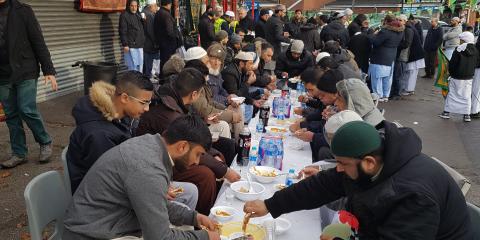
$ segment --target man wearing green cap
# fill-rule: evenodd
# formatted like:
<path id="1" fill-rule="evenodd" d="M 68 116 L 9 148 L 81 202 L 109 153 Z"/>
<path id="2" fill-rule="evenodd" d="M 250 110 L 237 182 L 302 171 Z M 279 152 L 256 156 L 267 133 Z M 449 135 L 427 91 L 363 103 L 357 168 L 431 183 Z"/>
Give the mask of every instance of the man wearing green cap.
<path id="1" fill-rule="evenodd" d="M 245 203 L 244 211 L 256 217 L 264 216 L 269 213 L 275 218 L 283 214 L 306 209 L 314 209 L 343 197 L 347 198 L 346 210 L 355 215 L 360 223 L 358 234 L 359 239 L 473 239 L 470 220 L 463 194 L 451 176 L 436 161 L 421 153 L 422 144 L 417 134 L 410 128 L 399 128 L 395 124 L 384 121 L 384 127 L 380 133 L 370 124 L 358 120 L 346 124 L 339 128 L 332 139 L 331 148 L 337 162 L 337 167 L 319 173 L 276 193 L 270 198 L 264 201 L 257 200 Z M 322 239 L 332 239 L 336 236 L 322 236 Z"/>

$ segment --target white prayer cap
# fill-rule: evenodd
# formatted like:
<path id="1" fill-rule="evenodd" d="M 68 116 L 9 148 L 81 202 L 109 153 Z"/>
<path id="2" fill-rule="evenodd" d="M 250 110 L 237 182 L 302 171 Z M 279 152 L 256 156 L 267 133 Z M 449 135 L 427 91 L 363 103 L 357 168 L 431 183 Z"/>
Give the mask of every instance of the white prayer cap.
<path id="1" fill-rule="evenodd" d="M 233 17 L 234 19 L 235 15 L 233 11 L 226 11 L 225 14 L 226 16 Z"/>
<path id="2" fill-rule="evenodd" d="M 316 59 L 316 63 L 318 63 L 322 58 L 330 56 L 331 55 L 327 52 L 321 52 L 317 55 Z"/>
<path id="3" fill-rule="evenodd" d="M 147 3 L 148 5 L 157 4 L 157 0 L 148 0 Z"/>
<path id="4" fill-rule="evenodd" d="M 464 31 L 466 32 L 462 32 L 459 36 L 459 39 L 464 41 L 466 43 L 473 43 L 475 42 L 475 38 L 473 34 L 474 33 L 472 33 L 468 31 Z"/>

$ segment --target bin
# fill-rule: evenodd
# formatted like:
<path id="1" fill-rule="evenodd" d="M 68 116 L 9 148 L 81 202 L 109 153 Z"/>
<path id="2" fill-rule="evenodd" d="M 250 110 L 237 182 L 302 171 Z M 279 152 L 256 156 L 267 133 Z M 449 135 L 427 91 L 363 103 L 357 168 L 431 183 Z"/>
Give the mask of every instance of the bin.
<path id="1" fill-rule="evenodd" d="M 119 66 L 119 64 L 110 62 L 98 62 L 82 61 L 78 61 L 71 67 L 82 67 L 84 75 L 84 94 L 87 95 L 89 94 L 89 88 L 92 86 L 93 82 L 101 80 L 107 82 L 114 84 L 116 80 L 116 77 Z"/>

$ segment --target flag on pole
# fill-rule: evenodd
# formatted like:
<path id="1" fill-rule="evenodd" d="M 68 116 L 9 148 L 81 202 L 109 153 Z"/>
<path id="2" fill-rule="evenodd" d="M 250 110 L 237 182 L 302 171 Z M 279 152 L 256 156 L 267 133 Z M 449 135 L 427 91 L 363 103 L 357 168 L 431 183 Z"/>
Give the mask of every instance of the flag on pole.
<path id="1" fill-rule="evenodd" d="M 448 5 L 451 10 L 454 10 L 456 4 L 456 0 L 449 0 L 449 1 Z"/>
<path id="2" fill-rule="evenodd" d="M 438 49 L 437 54 L 438 67 L 434 86 L 438 87 L 442 89 L 442 94 L 445 98 L 447 96 L 448 92 L 449 75 L 448 70 L 448 60 L 444 53 L 442 49 Z"/>

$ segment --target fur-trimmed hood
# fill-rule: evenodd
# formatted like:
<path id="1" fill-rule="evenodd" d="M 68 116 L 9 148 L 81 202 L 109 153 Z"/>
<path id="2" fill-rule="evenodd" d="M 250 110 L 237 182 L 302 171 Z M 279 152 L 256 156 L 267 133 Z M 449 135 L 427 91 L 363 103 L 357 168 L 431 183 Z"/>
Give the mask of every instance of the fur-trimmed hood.
<path id="1" fill-rule="evenodd" d="M 397 24 L 395 22 L 392 24 L 385 24 L 383 27 L 384 29 L 396 32 L 403 32 L 405 30 L 405 26 L 404 26 Z"/>
<path id="2" fill-rule="evenodd" d="M 112 99 L 115 93 L 115 86 L 103 81 L 98 81 L 93 83 L 88 96 L 86 96 L 79 100 L 72 110 L 72 114 L 75 119 L 77 126 L 87 122 L 98 121 L 104 121 L 106 120 L 110 122 L 118 118 L 118 114 L 115 109 Z"/>

